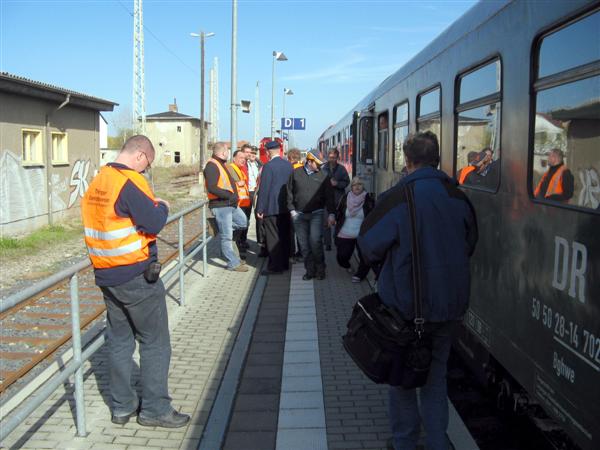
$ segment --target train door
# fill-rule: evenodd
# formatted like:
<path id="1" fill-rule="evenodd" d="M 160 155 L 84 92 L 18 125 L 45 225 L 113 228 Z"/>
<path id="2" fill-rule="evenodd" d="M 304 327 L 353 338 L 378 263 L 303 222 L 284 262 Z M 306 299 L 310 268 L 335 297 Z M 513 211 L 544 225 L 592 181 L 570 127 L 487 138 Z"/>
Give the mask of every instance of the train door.
<path id="1" fill-rule="evenodd" d="M 356 117 L 356 152 L 353 153 L 353 174 L 359 176 L 363 179 L 366 192 L 375 193 L 374 170 L 373 164 L 374 160 L 374 115 L 372 110 L 359 113 Z"/>

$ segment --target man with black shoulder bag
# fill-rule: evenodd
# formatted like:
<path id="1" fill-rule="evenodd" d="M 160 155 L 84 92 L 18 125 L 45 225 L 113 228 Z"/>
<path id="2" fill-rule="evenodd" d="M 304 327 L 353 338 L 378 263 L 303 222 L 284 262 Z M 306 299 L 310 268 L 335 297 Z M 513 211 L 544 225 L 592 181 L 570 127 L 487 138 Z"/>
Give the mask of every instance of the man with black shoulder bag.
<path id="1" fill-rule="evenodd" d="M 414 450 L 418 441 L 422 422 L 426 435 L 427 450 L 447 450 L 448 405 L 446 376 L 449 353 L 458 326 L 468 308 L 470 285 L 469 257 L 473 254 L 478 236 L 474 209 L 466 196 L 457 186 L 457 182 L 436 168 L 439 163 L 439 147 L 436 135 L 428 131 L 408 137 L 403 147 L 408 173 L 398 184 L 381 195 L 374 209 L 364 220 L 358 241 L 363 256 L 370 265 L 382 264 L 377 284 L 378 293 L 361 299 L 355 307 L 344 342 L 345 347 L 362 370 L 375 381 L 389 384 L 389 411 L 393 437 L 388 443 L 388 448 Z M 361 365 L 360 331 L 380 333 L 381 353 L 389 360 L 378 366 Z M 421 412 L 418 405 L 416 387 L 419 387 Z M 378 372 L 382 366 L 388 371 L 383 374 Z M 378 322 L 375 327 L 368 322 Z"/>

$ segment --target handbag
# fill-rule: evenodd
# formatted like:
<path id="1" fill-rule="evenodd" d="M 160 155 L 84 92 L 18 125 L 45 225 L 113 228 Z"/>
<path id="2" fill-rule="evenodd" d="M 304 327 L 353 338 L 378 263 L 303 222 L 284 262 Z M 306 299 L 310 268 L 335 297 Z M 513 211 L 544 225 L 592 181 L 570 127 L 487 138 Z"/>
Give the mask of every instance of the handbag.
<path id="1" fill-rule="evenodd" d="M 376 383 L 402 387 L 406 389 L 421 387 L 426 383 L 432 359 L 432 332 L 437 326 L 425 323 L 422 312 L 420 256 L 412 185 L 408 184 L 406 190 L 412 234 L 411 244 L 412 254 L 412 270 L 415 316 L 414 321 L 405 321 L 395 309 L 382 303 L 378 293 L 373 293 L 359 299 L 355 305 L 347 326 L 347 332 L 342 338 L 345 350 L 366 376 Z"/>

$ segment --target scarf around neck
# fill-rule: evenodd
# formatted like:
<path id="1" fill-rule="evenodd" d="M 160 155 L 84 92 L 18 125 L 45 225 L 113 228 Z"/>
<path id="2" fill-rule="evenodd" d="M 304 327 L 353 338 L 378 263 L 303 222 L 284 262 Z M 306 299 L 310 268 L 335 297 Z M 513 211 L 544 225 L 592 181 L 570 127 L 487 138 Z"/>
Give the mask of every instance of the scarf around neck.
<path id="1" fill-rule="evenodd" d="M 351 191 L 349 191 L 347 197 L 347 204 L 348 216 L 353 217 L 357 215 L 360 210 L 363 206 L 367 192 L 365 191 L 358 195 L 356 195 Z"/>

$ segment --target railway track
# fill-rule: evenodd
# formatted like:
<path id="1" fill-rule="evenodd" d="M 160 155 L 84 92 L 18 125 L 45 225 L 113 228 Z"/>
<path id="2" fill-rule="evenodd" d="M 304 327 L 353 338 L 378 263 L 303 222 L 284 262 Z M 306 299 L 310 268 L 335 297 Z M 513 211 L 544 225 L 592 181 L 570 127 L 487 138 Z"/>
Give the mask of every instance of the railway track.
<path id="1" fill-rule="evenodd" d="M 0 394 L 24 376 L 32 369 L 45 360 L 51 357 L 60 347 L 71 339 L 71 307 L 69 279 L 65 279 L 0 314 L 0 359 L 2 363 L 0 367 Z M 88 327 L 103 315 L 105 307 L 101 291 L 95 286 L 93 270 L 90 266 L 78 272 L 79 284 L 80 312 L 81 329 Z M 168 223 L 158 237 L 158 252 L 161 262 L 165 265 L 178 256 L 178 219 Z M 184 215 L 184 249 L 189 248 L 202 234 L 202 209 L 198 208 Z"/>

